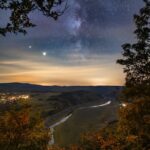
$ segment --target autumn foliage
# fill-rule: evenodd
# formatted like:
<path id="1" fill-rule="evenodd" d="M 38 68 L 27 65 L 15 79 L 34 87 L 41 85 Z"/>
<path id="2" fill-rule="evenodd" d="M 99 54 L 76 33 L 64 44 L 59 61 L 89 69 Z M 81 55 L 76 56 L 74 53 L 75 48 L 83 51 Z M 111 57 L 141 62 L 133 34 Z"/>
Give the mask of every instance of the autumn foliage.
<path id="1" fill-rule="evenodd" d="M 8 108 L 2 112 L 1 111 L 0 120 L 0 149 L 3 150 L 45 150 L 47 149 L 49 138 L 50 140 L 49 130 L 45 128 L 43 120 L 40 117 L 40 115 L 34 112 L 29 104 L 27 104 L 20 102 L 14 102 L 16 103 L 6 104 L 10 106 L 4 106 Z"/>

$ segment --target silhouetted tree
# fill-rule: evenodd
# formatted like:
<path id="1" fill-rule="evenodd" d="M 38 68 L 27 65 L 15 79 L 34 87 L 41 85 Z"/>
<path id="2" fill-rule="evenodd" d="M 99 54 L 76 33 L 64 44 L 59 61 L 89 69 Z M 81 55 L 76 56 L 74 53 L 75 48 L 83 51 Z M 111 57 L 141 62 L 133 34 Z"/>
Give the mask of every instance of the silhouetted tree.
<path id="1" fill-rule="evenodd" d="M 32 23 L 29 17 L 29 14 L 34 11 L 40 11 L 43 15 L 47 17 L 51 17 L 56 20 L 61 15 L 62 15 L 67 7 L 67 2 L 64 2 L 67 0 L 0 0 L 0 5 L 1 15 L 5 13 L 7 10 L 10 14 L 10 16 L 9 21 L 5 27 L 0 27 L 0 35 L 1 35 L 5 36 L 7 32 L 11 32 L 16 34 L 16 33 L 20 32 L 24 34 L 28 33 L 27 32 L 26 29 L 34 26 L 36 25 Z M 61 5 L 63 8 L 62 10 L 60 7 Z M 63 4 L 64 3 L 66 4 Z"/>
<path id="2" fill-rule="evenodd" d="M 134 19 L 136 27 L 136 29 L 134 32 L 136 36 L 137 40 L 137 42 L 133 44 L 128 44 L 130 43 L 125 44 L 122 46 L 124 51 L 123 54 L 123 59 L 119 59 L 117 62 L 120 64 L 126 66 L 124 67 L 124 71 L 126 74 L 126 79 L 125 96 L 128 97 L 138 97 L 144 95 L 144 96 L 149 95 L 150 95 L 150 1 L 148 0 L 144 0 L 145 5 L 141 10 L 140 8 L 140 12 L 138 15 L 134 15 Z"/>
<path id="3" fill-rule="evenodd" d="M 144 0 L 145 5 L 140 11 L 138 15 L 134 15 L 134 19 L 136 27 L 135 33 L 137 38 L 137 42 L 133 44 L 124 44 L 123 47 L 124 51 L 123 53 L 124 59 L 122 59 L 118 60 L 118 63 L 125 66 L 124 71 L 126 74 L 126 86 L 123 94 L 129 101 L 126 107 L 122 107 L 119 112 L 118 133 L 119 138 L 122 142 L 125 141 L 124 145 L 124 149 L 141 149 L 146 150 L 150 148 L 150 143 L 149 145 L 150 137 L 150 132 L 149 128 L 150 124 L 150 1 L 148 0 Z"/>

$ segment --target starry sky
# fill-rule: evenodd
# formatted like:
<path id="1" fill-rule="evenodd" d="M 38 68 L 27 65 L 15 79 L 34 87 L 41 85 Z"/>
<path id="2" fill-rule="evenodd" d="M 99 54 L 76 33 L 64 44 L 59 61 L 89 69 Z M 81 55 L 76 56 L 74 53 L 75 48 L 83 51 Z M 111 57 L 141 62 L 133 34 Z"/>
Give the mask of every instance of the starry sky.
<path id="1" fill-rule="evenodd" d="M 35 12 L 29 15 L 30 17 L 37 26 L 34 28 L 28 30 L 28 34 L 25 36 L 21 34 L 15 35 L 9 34 L 5 37 L 0 36 L 0 83 L 11 82 L 20 82 L 37 84 L 48 85 L 60 85 L 64 86 L 75 85 L 124 85 L 124 76 L 122 66 L 116 64 L 116 60 L 121 57 L 122 50 L 121 45 L 127 42 L 131 42 L 135 40 L 133 32 L 135 28 L 133 21 L 133 14 L 137 13 L 143 5 L 142 0 L 68 0 L 68 8 L 62 16 L 56 21 L 51 18 L 47 18 L 42 15 L 41 12 Z M 6 13 L 0 13 L 0 25 L 2 26 L 6 24 L 9 14 L 5 12 Z"/>

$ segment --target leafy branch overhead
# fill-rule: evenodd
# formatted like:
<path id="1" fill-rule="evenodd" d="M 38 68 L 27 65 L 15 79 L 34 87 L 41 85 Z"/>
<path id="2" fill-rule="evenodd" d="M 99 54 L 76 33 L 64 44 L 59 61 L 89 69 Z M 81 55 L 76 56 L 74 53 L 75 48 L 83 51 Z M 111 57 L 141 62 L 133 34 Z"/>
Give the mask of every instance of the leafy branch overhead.
<path id="1" fill-rule="evenodd" d="M 31 20 L 29 17 L 29 14 L 34 11 L 40 11 L 44 16 L 53 18 L 53 19 L 57 20 L 59 16 L 61 16 L 67 8 L 67 1 L 65 0 L 0 0 L 0 7 L 1 15 L 5 13 L 6 12 L 10 12 L 9 22 L 7 23 L 5 27 L 0 27 L 0 35 L 2 35 L 4 36 L 9 32 L 17 34 L 19 32 L 25 34 L 27 33 L 26 29 L 32 27 L 36 26 Z"/>

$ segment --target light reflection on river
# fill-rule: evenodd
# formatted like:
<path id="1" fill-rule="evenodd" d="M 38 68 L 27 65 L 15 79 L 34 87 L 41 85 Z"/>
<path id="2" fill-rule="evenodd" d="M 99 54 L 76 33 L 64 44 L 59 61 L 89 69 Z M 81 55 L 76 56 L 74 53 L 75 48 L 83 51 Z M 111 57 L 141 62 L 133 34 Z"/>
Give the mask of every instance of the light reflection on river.
<path id="1" fill-rule="evenodd" d="M 55 143 L 54 136 L 54 128 L 59 125 L 67 121 L 72 115 L 73 114 L 69 114 L 69 115 L 63 118 L 59 121 L 49 127 L 51 132 L 51 140 L 49 141 L 49 145 L 53 145 Z M 111 101 L 109 101 L 105 103 L 104 104 L 91 106 L 87 107 L 82 107 L 77 109 L 85 109 L 94 108 L 103 107 L 111 104 Z"/>

